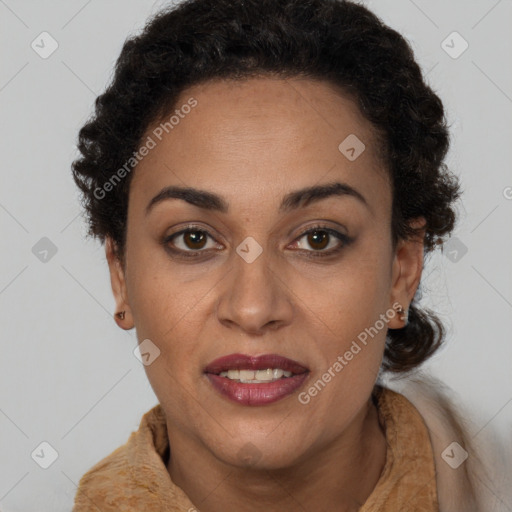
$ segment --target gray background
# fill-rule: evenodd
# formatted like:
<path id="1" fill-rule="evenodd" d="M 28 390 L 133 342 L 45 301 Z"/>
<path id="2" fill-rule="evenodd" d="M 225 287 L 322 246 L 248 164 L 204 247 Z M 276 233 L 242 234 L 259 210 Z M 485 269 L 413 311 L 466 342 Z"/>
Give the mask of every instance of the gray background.
<path id="1" fill-rule="evenodd" d="M 86 470 L 126 441 L 144 413 L 157 403 L 139 360 L 132 354 L 136 344 L 135 332 L 121 332 L 112 319 L 114 307 L 103 249 L 97 241 L 85 239 L 85 228 L 70 171 L 78 130 L 91 112 L 94 99 L 105 88 L 125 37 L 141 28 L 147 16 L 167 2 L 112 0 L 75 0 L 43 2 L 32 0 L 0 0 L 0 41 L 1 177 L 0 200 L 0 322 L 1 328 L 0 387 L 0 507 L 3 512 L 22 511 L 57 512 L 70 510 L 78 481 Z M 510 63 L 512 44 L 512 2 L 508 0 L 379 0 L 364 2 L 410 41 L 429 81 L 445 103 L 451 127 L 452 145 L 447 162 L 461 178 L 465 192 L 458 227 L 444 254 L 433 255 L 424 272 L 425 305 L 433 305 L 449 328 L 448 344 L 425 368 L 445 382 L 459 395 L 460 404 L 475 413 L 474 437 L 483 429 L 510 430 L 512 419 L 512 344 L 509 339 L 512 322 L 511 226 L 512 222 L 512 73 Z M 58 49 L 44 60 L 30 46 L 46 30 L 58 43 Z M 450 57 L 441 43 L 456 30 L 470 46 L 457 58 Z M 47 470 L 39 466 L 51 452 L 39 443 L 47 441 L 59 455 Z M 452 37 L 446 40 L 452 54 L 461 50 L 463 41 Z"/>

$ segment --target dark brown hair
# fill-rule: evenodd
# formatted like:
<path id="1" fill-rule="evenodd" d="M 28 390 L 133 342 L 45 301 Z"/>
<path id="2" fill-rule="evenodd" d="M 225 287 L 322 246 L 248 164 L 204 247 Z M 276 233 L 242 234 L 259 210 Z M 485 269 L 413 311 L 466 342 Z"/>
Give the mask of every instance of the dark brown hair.
<path id="1" fill-rule="evenodd" d="M 369 9 L 350 1 L 330 0 L 187 0 L 163 10 L 149 20 L 141 33 L 126 40 L 116 64 L 114 76 L 106 91 L 96 99 L 94 116 L 80 129 L 78 147 L 81 155 L 73 164 L 74 179 L 82 192 L 91 234 L 104 241 L 107 236 L 112 238 L 121 256 L 124 252 L 129 184 L 133 173 L 124 172 L 122 183 L 107 190 L 105 186 L 136 152 L 147 129 L 153 122 L 172 112 L 179 94 L 191 85 L 217 78 L 244 79 L 254 76 L 307 77 L 326 81 L 338 86 L 356 98 L 362 113 L 372 124 L 382 143 L 382 153 L 391 178 L 393 195 L 392 238 L 394 243 L 416 234 L 408 222 L 422 216 L 426 219 L 425 254 L 432 250 L 442 237 L 452 231 L 455 220 L 454 201 L 459 197 L 459 183 L 443 163 L 449 146 L 449 139 L 442 102 L 426 83 L 409 45 L 399 33 L 385 25 Z M 418 306 L 415 298 L 410 305 L 408 325 L 404 329 L 388 330 L 383 369 L 398 372 L 407 371 L 419 365 L 435 352 L 444 338 L 444 327 L 433 313 Z"/>

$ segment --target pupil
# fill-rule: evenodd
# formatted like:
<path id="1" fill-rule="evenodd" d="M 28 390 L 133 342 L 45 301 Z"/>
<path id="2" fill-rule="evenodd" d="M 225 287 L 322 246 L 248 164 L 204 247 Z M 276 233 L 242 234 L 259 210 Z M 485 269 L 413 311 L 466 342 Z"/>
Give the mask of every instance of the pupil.
<path id="1" fill-rule="evenodd" d="M 199 244 L 202 240 L 204 242 L 205 237 L 203 232 L 198 231 L 193 231 L 189 232 L 185 235 L 186 239 L 191 240 L 192 242 L 193 247 L 191 248 L 196 248 L 198 247 L 193 245 L 195 244 Z"/>
<path id="2" fill-rule="evenodd" d="M 315 231 L 311 233 L 311 237 L 314 241 L 312 243 L 310 242 L 313 247 L 320 242 L 321 246 L 317 248 L 322 249 L 327 245 L 324 242 L 322 245 L 322 241 L 316 240 L 319 238 L 323 238 L 323 242 L 327 241 L 328 236 L 327 232 L 323 231 Z M 317 234 L 321 234 L 320 236 Z"/>

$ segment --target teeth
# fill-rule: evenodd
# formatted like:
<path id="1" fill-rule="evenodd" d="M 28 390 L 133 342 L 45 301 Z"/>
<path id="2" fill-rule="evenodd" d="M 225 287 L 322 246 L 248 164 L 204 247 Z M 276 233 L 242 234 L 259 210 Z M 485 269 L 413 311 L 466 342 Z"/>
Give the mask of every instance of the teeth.
<path id="1" fill-rule="evenodd" d="M 236 380 L 240 378 L 239 375 L 239 370 L 229 370 L 226 376 L 231 379 L 234 380 Z"/>
<path id="2" fill-rule="evenodd" d="M 278 368 L 275 369 L 269 368 L 268 369 L 258 370 L 245 370 L 231 369 L 227 371 L 224 371 L 219 374 L 222 377 L 226 377 L 232 380 L 237 380 L 243 383 L 258 383 L 271 382 L 283 378 L 287 378 L 292 376 L 292 372 L 283 370 Z"/>
<path id="3" fill-rule="evenodd" d="M 280 369 L 274 369 L 273 372 L 273 378 L 280 378 L 284 375 L 284 371 Z"/>
<path id="4" fill-rule="evenodd" d="M 274 376 L 273 375 L 273 370 L 269 368 L 270 369 L 263 370 L 259 370 L 255 372 L 255 378 L 256 380 L 265 381 L 269 381 L 273 380 Z"/>

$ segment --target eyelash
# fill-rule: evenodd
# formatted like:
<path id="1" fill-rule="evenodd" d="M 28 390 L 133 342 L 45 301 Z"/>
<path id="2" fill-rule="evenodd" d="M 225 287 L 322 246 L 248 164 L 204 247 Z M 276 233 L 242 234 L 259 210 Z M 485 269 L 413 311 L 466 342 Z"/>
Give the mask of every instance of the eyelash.
<path id="1" fill-rule="evenodd" d="M 350 237 L 324 225 L 318 224 L 308 229 L 299 235 L 293 242 L 297 242 L 307 235 L 316 231 L 326 232 L 327 234 L 336 238 L 342 243 L 339 246 L 328 251 L 318 250 L 299 250 L 306 253 L 308 258 L 331 257 L 339 253 L 354 240 Z M 174 255 L 187 258 L 196 258 L 201 257 L 201 253 L 207 252 L 207 250 L 190 250 L 186 251 L 179 249 L 173 249 L 168 245 L 172 240 L 183 234 L 194 232 L 202 233 L 213 239 L 209 232 L 195 225 L 189 225 L 184 229 L 166 237 L 161 241 L 165 248 Z"/>

